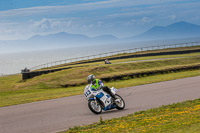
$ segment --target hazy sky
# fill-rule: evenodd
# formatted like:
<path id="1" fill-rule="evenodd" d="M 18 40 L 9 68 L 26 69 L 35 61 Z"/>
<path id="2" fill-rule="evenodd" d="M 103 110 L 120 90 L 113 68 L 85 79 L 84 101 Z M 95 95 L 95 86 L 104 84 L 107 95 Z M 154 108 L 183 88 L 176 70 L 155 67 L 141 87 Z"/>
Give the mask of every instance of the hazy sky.
<path id="1" fill-rule="evenodd" d="M 25 39 L 37 34 L 42 35 L 53 33 L 62 32 L 64 31 L 69 33 L 82 34 L 90 36 L 95 36 L 105 34 L 110 34 L 114 35 L 118 37 L 126 37 L 136 35 L 141 33 L 156 25 L 164 26 L 180 21 L 185 21 L 196 24 L 200 24 L 200 0 L 0 0 L 0 40 L 4 40 Z"/>

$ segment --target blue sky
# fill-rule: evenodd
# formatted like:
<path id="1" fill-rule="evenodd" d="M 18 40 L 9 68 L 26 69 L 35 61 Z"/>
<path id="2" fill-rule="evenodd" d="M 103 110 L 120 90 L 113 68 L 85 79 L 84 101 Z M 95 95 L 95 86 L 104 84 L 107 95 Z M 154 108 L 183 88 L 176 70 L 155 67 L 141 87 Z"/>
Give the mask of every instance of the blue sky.
<path id="1" fill-rule="evenodd" d="M 177 22 L 181 21 L 185 21 L 196 24 L 200 24 L 200 0 L 131 0 L 0 0 L 0 40 L 4 40 L 27 39 L 35 35 L 43 35 L 55 33 L 60 32 L 66 32 L 76 34 L 83 34 L 89 36 L 96 36 L 106 34 L 111 34 L 116 36 L 120 38 L 125 37 L 136 35 L 141 33 L 149 29 L 154 26 L 165 26 Z"/>

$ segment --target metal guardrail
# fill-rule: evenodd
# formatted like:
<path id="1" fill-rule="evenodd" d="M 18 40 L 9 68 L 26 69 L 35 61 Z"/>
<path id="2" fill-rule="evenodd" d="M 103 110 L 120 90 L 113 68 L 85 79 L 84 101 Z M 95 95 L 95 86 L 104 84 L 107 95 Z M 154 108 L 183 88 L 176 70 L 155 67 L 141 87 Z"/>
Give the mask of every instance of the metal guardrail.
<path id="1" fill-rule="evenodd" d="M 53 67 L 53 66 L 62 65 L 67 63 L 71 63 L 74 62 L 87 60 L 91 59 L 102 58 L 106 58 L 106 57 L 115 55 L 120 54 L 131 53 L 147 51 L 152 50 L 158 50 L 170 48 L 187 47 L 196 46 L 200 45 L 200 42 L 189 42 L 187 43 L 181 43 L 173 44 L 161 45 L 149 46 L 137 48 L 130 49 L 124 50 L 116 51 L 105 53 L 98 54 L 96 55 L 92 55 L 81 57 L 74 58 L 62 60 L 52 62 L 43 64 L 30 68 L 31 71 L 39 69 Z"/>
<path id="2" fill-rule="evenodd" d="M 0 73 L 0 77 L 7 76 L 3 73 Z"/>
<path id="3" fill-rule="evenodd" d="M 18 74 L 20 74 L 20 73 L 8 74 L 0 73 L 0 77 L 10 76 Z"/>

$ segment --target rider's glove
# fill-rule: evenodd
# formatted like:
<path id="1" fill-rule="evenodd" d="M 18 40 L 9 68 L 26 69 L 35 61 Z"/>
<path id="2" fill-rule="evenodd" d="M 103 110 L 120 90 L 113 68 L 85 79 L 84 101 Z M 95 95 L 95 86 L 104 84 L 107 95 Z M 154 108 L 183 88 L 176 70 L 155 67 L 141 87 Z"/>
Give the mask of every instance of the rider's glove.
<path id="1" fill-rule="evenodd" d="M 101 86 L 96 89 L 97 90 L 101 90 L 103 88 Z"/>

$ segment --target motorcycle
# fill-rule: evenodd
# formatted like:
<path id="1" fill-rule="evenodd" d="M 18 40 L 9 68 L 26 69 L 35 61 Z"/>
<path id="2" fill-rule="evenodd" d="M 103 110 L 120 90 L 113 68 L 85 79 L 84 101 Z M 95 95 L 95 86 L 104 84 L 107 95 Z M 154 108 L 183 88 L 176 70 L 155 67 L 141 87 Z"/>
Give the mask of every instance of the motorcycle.
<path id="1" fill-rule="evenodd" d="M 125 107 L 125 103 L 123 99 L 120 95 L 116 94 L 117 90 L 117 89 L 113 87 L 111 88 L 110 88 L 112 93 L 115 95 L 115 99 L 113 98 L 106 92 L 101 89 L 98 89 L 94 91 L 91 90 L 91 86 L 93 86 L 90 84 L 86 86 L 84 90 L 84 94 L 86 98 L 88 101 L 88 106 L 91 111 L 96 114 L 100 114 L 102 111 L 103 110 L 105 111 L 113 109 L 123 110 Z"/>

